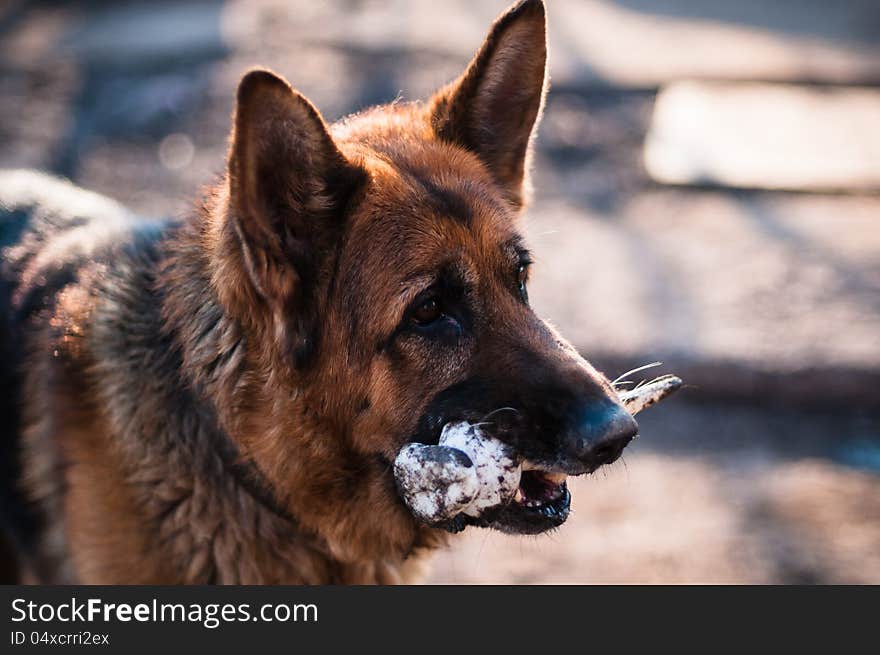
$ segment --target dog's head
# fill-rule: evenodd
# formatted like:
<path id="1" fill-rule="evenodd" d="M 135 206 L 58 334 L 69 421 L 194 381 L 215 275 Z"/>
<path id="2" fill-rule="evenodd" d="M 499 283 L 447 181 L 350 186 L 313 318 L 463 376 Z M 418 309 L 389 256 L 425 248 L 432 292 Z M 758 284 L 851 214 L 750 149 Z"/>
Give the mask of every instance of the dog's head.
<path id="1" fill-rule="evenodd" d="M 345 471 L 363 475 L 378 508 L 385 502 L 399 507 L 389 464 L 406 441 L 436 442 L 445 423 L 463 420 L 478 422 L 528 461 L 517 500 L 481 519 L 481 523 L 513 532 L 536 533 L 559 525 L 567 517 L 569 497 L 563 476 L 587 473 L 616 459 L 636 433 L 636 423 L 622 407 L 608 381 L 530 309 L 527 288 L 532 259 L 518 227 L 527 194 L 530 145 L 546 92 L 545 12 L 541 0 L 525 0 L 500 17 L 464 74 L 425 103 L 385 105 L 328 126 L 314 107 L 284 81 L 268 71 L 249 72 L 240 85 L 229 164 L 227 211 L 243 275 L 219 282 L 263 309 L 264 327 L 294 378 L 295 393 L 334 435 L 322 437 L 333 445 L 311 450 L 329 457 L 344 450 Z"/>

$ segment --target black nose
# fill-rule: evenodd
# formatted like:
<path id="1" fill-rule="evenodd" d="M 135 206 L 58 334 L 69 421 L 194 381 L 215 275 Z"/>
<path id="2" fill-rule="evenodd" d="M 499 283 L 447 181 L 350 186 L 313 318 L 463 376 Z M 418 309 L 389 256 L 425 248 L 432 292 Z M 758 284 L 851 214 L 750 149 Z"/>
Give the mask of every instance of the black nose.
<path id="1" fill-rule="evenodd" d="M 591 403 L 582 411 L 574 429 L 569 433 L 567 441 L 568 454 L 582 464 L 586 472 L 591 472 L 603 465 L 612 463 L 620 457 L 624 449 L 637 434 L 638 426 L 632 415 L 619 405 L 601 401 Z"/>

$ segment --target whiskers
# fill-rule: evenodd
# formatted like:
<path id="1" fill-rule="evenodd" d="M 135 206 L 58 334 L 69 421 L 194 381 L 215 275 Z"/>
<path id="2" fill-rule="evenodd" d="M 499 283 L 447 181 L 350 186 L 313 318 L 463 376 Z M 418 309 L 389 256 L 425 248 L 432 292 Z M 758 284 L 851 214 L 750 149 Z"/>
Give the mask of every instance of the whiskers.
<path id="1" fill-rule="evenodd" d="M 610 383 L 616 389 L 628 385 L 636 384 L 632 381 L 623 379 L 628 376 L 654 367 L 662 366 L 662 362 L 653 362 L 627 371 L 619 376 Z M 648 381 L 644 379 L 635 386 L 637 389 Z"/>
<path id="2" fill-rule="evenodd" d="M 490 421 L 491 418 L 499 413 L 507 411 L 512 412 L 516 414 L 520 413 L 518 409 L 511 407 L 500 407 L 488 413 L 481 418 L 479 422 L 475 423 L 476 426 L 492 425 L 494 421 Z"/>

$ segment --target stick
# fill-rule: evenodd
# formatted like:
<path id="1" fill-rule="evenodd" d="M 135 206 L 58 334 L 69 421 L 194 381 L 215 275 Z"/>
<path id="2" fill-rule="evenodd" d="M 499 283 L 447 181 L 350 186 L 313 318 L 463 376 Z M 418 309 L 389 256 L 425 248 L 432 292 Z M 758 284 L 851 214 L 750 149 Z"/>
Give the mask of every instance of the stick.
<path id="1" fill-rule="evenodd" d="M 664 375 L 631 390 L 618 392 L 618 395 L 625 408 L 633 415 L 661 401 L 679 389 L 683 384 L 681 379 L 674 375 Z"/>

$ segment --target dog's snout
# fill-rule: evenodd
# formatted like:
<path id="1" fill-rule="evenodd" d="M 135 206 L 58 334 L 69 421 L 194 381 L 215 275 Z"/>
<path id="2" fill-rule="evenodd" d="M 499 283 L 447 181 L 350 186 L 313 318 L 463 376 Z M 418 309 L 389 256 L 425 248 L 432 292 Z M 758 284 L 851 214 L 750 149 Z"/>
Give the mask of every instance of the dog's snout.
<path id="1" fill-rule="evenodd" d="M 591 472 L 603 465 L 612 463 L 620 457 L 624 449 L 637 434 L 638 426 L 632 415 L 619 405 L 608 402 L 609 403 L 593 403 L 584 409 L 569 436 L 568 445 L 569 454 L 583 465 L 587 473 Z"/>

